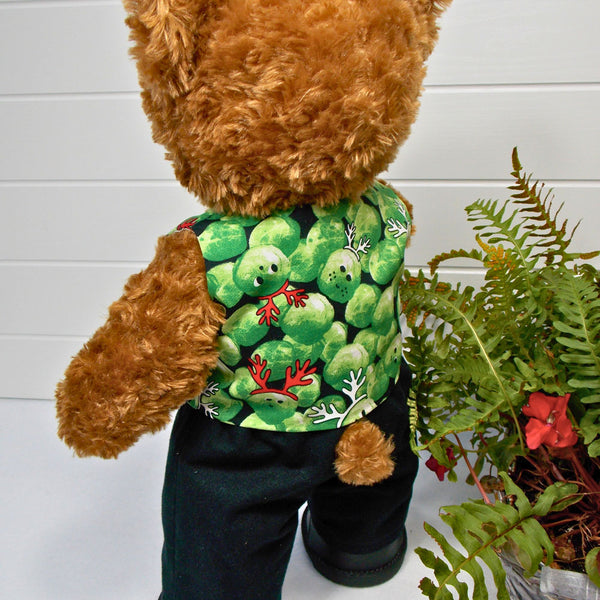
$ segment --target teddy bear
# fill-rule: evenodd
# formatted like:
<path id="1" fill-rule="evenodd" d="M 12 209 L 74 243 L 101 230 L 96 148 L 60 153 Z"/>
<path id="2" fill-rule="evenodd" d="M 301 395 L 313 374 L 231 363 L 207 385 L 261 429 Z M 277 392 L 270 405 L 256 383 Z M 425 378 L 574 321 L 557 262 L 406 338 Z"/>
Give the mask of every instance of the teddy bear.
<path id="1" fill-rule="evenodd" d="M 377 177 L 392 161 L 416 117 L 426 62 L 438 37 L 438 20 L 449 0 L 124 0 L 139 77 L 143 108 L 151 123 L 154 141 L 164 146 L 177 178 L 207 209 L 198 216 L 186 219 L 158 240 L 155 257 L 143 271 L 130 277 L 121 298 L 110 306 L 107 321 L 74 357 L 56 391 L 59 436 L 80 456 L 116 457 L 144 435 L 165 428 L 175 410 L 163 490 L 162 600 L 274 600 L 280 598 L 301 508 L 303 543 L 316 570 L 334 582 L 360 588 L 388 581 L 401 567 L 407 545 L 405 522 L 418 460 L 410 450 L 407 400 L 411 374 L 402 356 L 400 285 L 406 246 L 412 230 L 411 207 L 402 195 Z"/>

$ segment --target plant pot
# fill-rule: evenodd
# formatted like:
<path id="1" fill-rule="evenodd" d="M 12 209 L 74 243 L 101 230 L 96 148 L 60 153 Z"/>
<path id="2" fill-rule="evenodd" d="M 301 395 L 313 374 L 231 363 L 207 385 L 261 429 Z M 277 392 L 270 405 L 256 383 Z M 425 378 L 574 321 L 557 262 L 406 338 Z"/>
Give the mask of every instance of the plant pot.
<path id="1" fill-rule="evenodd" d="M 515 557 L 506 552 L 500 552 L 500 558 L 506 573 L 506 586 L 511 600 L 600 600 L 600 588 L 594 585 L 585 574 L 542 566 L 532 578 L 525 578 L 523 569 Z"/>

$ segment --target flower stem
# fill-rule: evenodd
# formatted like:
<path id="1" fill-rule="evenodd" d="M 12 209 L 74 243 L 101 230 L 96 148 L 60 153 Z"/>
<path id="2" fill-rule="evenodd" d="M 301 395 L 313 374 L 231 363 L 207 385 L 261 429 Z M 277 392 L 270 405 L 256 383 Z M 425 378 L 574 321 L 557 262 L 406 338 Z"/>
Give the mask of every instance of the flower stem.
<path id="1" fill-rule="evenodd" d="M 475 471 L 470 462 L 459 438 L 456 434 L 454 434 L 457 444 L 460 450 L 461 455 L 464 460 L 477 488 L 479 491 L 485 503 L 489 505 L 493 504 L 489 498 L 482 485 Z"/>
<path id="2" fill-rule="evenodd" d="M 565 481 L 565 479 L 545 447 L 543 445 L 538 448 L 539 453 L 545 458 L 547 468 L 549 469 L 558 481 Z"/>
<path id="3" fill-rule="evenodd" d="M 584 481 L 587 486 L 589 490 L 595 493 L 600 493 L 600 486 L 597 482 L 592 479 L 586 469 L 580 461 L 574 448 L 570 448 L 569 457 L 578 476 Z"/>

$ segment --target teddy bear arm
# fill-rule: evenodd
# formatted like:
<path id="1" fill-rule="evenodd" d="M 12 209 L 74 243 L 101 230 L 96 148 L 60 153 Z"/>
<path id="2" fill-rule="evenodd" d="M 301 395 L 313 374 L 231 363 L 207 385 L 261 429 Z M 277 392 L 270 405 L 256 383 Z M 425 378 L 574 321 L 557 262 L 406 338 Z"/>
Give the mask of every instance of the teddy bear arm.
<path id="1" fill-rule="evenodd" d="M 204 262 L 196 236 L 188 229 L 159 238 L 155 257 L 146 269 L 130 278 L 126 284 L 123 296 L 110 307 L 108 320 L 91 338 L 72 361 L 56 390 L 59 436 L 81 456 L 95 455 L 111 459 L 135 443 L 143 433 L 158 431 L 169 422 L 171 411 L 200 393 L 210 372 L 216 365 L 218 354 L 216 344 L 218 332 L 224 320 L 224 312 L 221 306 L 210 299 L 207 288 Z"/>

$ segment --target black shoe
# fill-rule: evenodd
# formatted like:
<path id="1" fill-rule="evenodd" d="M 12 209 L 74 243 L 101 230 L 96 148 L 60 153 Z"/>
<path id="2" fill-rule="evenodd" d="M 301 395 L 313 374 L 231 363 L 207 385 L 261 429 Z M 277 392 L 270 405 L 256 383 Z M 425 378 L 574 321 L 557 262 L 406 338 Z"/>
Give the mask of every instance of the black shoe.
<path id="1" fill-rule="evenodd" d="M 325 577 L 335 583 L 351 587 L 370 587 L 384 583 L 392 578 L 399 570 L 403 562 L 407 547 L 406 529 L 400 537 L 380 550 L 363 554 L 355 554 L 339 551 L 332 547 L 323 540 L 313 525 L 308 507 L 302 516 L 302 536 L 305 548 L 315 569 Z"/>

